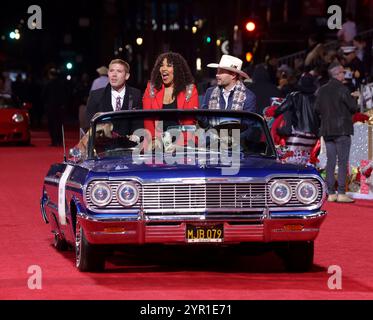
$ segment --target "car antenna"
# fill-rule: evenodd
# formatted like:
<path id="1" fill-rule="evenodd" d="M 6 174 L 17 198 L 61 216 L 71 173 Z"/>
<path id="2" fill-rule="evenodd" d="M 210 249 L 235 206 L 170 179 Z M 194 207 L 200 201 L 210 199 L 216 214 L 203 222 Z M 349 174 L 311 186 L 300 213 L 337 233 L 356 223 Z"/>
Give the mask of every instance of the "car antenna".
<path id="1" fill-rule="evenodd" d="M 79 133 L 80 131 L 80 139 L 81 139 L 85 136 L 85 132 L 84 132 L 83 128 L 80 128 Z"/>
<path id="2" fill-rule="evenodd" d="M 64 153 L 63 158 L 65 163 L 67 160 L 66 153 L 65 138 L 64 132 L 64 128 L 63 123 L 61 128 L 62 130 L 62 141 Z"/>

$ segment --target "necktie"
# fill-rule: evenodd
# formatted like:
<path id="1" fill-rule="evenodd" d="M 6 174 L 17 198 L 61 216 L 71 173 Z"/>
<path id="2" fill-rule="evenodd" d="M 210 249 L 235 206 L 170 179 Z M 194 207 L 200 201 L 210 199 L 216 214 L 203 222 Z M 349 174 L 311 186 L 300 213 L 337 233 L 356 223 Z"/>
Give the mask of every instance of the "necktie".
<path id="1" fill-rule="evenodd" d="M 115 111 L 117 111 L 121 110 L 121 106 L 122 108 L 121 103 L 121 98 L 119 95 L 116 99 L 116 107 Z"/>

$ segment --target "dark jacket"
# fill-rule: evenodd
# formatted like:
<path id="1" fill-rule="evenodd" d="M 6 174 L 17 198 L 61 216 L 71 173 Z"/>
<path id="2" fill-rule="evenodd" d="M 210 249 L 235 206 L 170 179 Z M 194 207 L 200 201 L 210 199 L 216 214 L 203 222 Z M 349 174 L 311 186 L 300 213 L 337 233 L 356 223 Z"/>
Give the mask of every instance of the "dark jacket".
<path id="1" fill-rule="evenodd" d="M 321 121 L 320 136 L 329 137 L 348 135 L 353 135 L 353 128 L 352 115 L 358 111 L 358 107 L 355 99 L 351 95 L 347 87 L 345 86 L 339 81 L 335 79 L 331 79 L 328 83 L 321 87 L 318 91 L 315 106 L 315 110 L 319 115 Z"/>
<path id="2" fill-rule="evenodd" d="M 256 112 L 256 98 L 253 92 L 246 88 L 246 98 L 242 107 L 242 110 L 246 111 L 255 112 Z M 233 101 L 233 93 L 234 91 L 231 92 L 228 98 L 228 105 L 226 109 L 225 106 L 225 101 L 223 95 L 222 90 L 221 90 L 219 102 L 220 109 L 225 110 L 223 109 L 231 110 L 232 105 Z M 201 105 L 201 109 L 208 109 L 210 98 L 213 91 L 216 87 L 209 87 L 206 92 Z"/>
<path id="3" fill-rule="evenodd" d="M 256 97 L 256 112 L 262 115 L 263 113 L 263 109 L 270 106 L 271 102 L 270 97 L 281 97 L 282 95 L 279 89 L 272 83 L 268 72 L 264 66 L 259 66 L 254 70 L 253 77 L 253 83 L 247 86 L 255 95 Z"/>
<path id="4" fill-rule="evenodd" d="M 274 115 L 276 117 L 283 113 L 288 111 L 291 115 L 291 123 L 295 130 L 307 133 L 312 133 L 318 136 L 319 132 L 320 122 L 314 108 L 316 97 L 314 94 L 307 94 L 300 92 L 293 92 L 287 96 L 283 103 L 277 108 Z"/>
<path id="5" fill-rule="evenodd" d="M 109 83 L 106 87 L 91 91 L 88 99 L 87 106 L 87 119 L 88 123 L 97 112 L 108 112 L 113 111 L 111 96 L 111 86 Z M 126 85 L 126 89 L 124 99 L 121 110 L 131 110 L 142 109 L 142 98 L 140 90 Z"/>

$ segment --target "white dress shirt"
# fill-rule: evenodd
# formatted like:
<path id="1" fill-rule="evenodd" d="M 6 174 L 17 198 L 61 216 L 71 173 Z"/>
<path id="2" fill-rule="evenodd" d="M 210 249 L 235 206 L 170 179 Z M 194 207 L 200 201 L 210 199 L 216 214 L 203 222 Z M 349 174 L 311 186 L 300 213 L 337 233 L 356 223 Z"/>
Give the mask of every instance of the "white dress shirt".
<path id="1" fill-rule="evenodd" d="M 116 111 L 116 105 L 117 97 L 120 96 L 121 98 L 121 106 L 123 106 L 124 97 L 125 95 L 126 88 L 125 86 L 122 90 L 122 91 L 119 92 L 113 89 L 111 89 L 111 99 L 113 111 Z"/>
<path id="2" fill-rule="evenodd" d="M 227 90 L 223 88 L 222 90 L 223 96 L 225 103 L 225 109 L 227 109 L 228 105 L 228 99 L 231 92 L 234 91 L 235 87 L 235 86 L 229 90 Z"/>

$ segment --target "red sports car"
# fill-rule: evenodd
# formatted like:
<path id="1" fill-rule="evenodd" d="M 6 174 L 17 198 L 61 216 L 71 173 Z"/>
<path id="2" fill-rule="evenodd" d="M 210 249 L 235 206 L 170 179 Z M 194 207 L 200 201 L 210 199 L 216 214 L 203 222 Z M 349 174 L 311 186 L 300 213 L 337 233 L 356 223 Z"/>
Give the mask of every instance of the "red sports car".
<path id="1" fill-rule="evenodd" d="M 15 142 L 27 145 L 30 144 L 31 137 L 30 134 L 30 126 L 29 115 L 28 111 L 30 108 L 30 104 L 25 104 L 21 105 L 14 99 L 10 95 L 6 95 L 0 94 L 0 143 L 5 142 Z"/>

